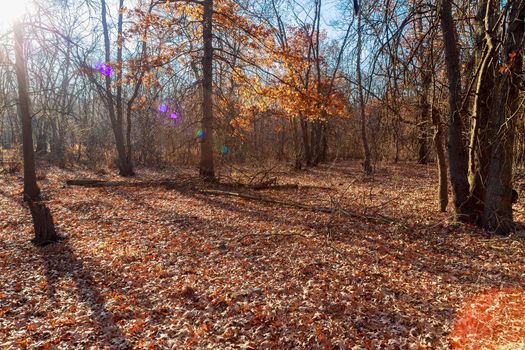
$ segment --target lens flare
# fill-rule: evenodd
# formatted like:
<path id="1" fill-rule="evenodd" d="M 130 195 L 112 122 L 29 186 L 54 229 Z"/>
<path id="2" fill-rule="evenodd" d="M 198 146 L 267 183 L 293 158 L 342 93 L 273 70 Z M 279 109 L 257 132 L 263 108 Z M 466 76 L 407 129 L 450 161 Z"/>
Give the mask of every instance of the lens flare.
<path id="1" fill-rule="evenodd" d="M 96 65 L 96 69 L 102 74 L 109 77 L 112 73 L 112 69 L 109 65 L 102 63 L 100 63 Z"/>
<path id="2" fill-rule="evenodd" d="M 170 118 L 173 120 L 177 120 L 178 118 L 177 114 L 175 113 L 171 113 Z"/>
<path id="3" fill-rule="evenodd" d="M 201 139 L 203 138 L 205 134 L 204 130 L 200 129 L 196 132 L 196 134 L 197 138 Z"/>
<path id="4" fill-rule="evenodd" d="M 168 111 L 168 106 L 165 104 L 160 104 L 159 108 L 159 112 L 162 113 L 167 113 Z"/>

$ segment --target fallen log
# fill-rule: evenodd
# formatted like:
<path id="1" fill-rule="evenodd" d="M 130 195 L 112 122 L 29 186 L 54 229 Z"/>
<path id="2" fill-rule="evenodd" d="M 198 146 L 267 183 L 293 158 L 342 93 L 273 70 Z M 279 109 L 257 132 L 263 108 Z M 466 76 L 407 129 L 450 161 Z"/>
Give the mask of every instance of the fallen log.
<path id="1" fill-rule="evenodd" d="M 91 188 L 104 187 L 139 187 L 143 188 L 150 187 L 181 188 L 189 186 L 187 182 L 178 182 L 167 180 L 141 181 L 111 181 L 92 179 L 69 179 L 71 180 L 66 180 L 66 184 L 70 186 L 78 186 Z"/>
<path id="2" fill-rule="evenodd" d="M 68 186 L 93 187 L 93 188 L 100 187 L 158 187 L 177 188 L 185 186 L 189 184 L 167 180 L 141 181 L 112 181 L 97 179 L 89 179 L 70 179 L 65 181 Z M 329 188 L 311 186 L 300 186 L 297 184 L 256 184 L 250 185 L 238 183 L 220 183 L 217 185 L 234 188 L 245 188 L 254 190 L 275 189 L 283 190 L 286 189 L 312 188 L 329 189 Z"/>

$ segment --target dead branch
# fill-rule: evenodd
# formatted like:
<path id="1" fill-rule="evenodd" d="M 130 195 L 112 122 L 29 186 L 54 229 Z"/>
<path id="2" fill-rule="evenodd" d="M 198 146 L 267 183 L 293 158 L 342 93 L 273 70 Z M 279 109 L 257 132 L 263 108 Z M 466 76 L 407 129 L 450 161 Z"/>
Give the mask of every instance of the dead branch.
<path id="1" fill-rule="evenodd" d="M 78 186 L 91 188 L 106 187 L 139 187 L 143 188 L 150 187 L 155 187 L 178 188 L 183 187 L 189 184 L 185 182 L 165 180 L 145 181 L 134 182 L 126 181 L 110 181 L 94 179 L 71 179 L 66 181 L 66 184 L 70 186 Z"/>
<path id="2" fill-rule="evenodd" d="M 245 193 L 232 192 L 210 189 L 204 189 L 199 191 L 201 193 L 215 195 L 232 196 L 247 199 L 256 200 L 256 201 L 282 205 L 292 207 L 308 210 L 319 212 L 330 213 L 334 210 L 332 208 L 312 206 L 297 202 L 291 201 L 280 200 L 268 197 L 267 197 Z"/>
<path id="3" fill-rule="evenodd" d="M 394 219 L 379 215 L 374 216 L 368 215 L 363 215 L 355 212 L 351 212 L 339 205 L 340 204 L 332 200 L 333 207 L 325 207 L 313 206 L 293 201 L 280 200 L 263 196 L 244 193 L 233 192 L 209 189 L 201 190 L 200 193 L 216 195 L 232 196 L 247 199 L 256 200 L 256 201 L 282 205 L 311 211 L 327 213 L 339 213 L 345 216 L 382 224 L 392 224 L 399 223 Z"/>
<path id="4" fill-rule="evenodd" d="M 313 238 L 300 233 L 250 233 L 242 236 L 235 240 L 239 242 L 249 237 L 262 237 L 266 238 L 273 237 L 294 237 L 298 236 L 307 239 Z"/>

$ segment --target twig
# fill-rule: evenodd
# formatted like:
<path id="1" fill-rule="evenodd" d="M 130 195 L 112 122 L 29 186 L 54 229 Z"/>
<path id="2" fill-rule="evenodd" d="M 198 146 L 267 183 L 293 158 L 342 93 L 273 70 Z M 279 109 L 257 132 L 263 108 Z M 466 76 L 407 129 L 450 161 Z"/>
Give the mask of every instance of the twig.
<path id="1" fill-rule="evenodd" d="M 302 209 L 315 211 L 317 212 L 332 213 L 334 209 L 326 207 L 320 207 L 312 206 L 292 201 L 279 200 L 268 197 L 261 196 L 245 193 L 241 193 L 225 191 L 209 189 L 204 189 L 199 191 L 200 193 L 216 195 L 232 196 L 247 199 L 256 200 L 262 202 L 277 204 L 298 208 Z"/>
<path id="2" fill-rule="evenodd" d="M 298 236 L 302 237 L 306 239 L 310 239 L 314 236 L 310 237 L 299 233 L 261 233 L 250 233 L 242 236 L 237 239 L 235 239 L 239 242 L 246 238 L 253 236 L 261 236 L 265 237 L 280 236 L 285 236 L 289 237 Z"/>

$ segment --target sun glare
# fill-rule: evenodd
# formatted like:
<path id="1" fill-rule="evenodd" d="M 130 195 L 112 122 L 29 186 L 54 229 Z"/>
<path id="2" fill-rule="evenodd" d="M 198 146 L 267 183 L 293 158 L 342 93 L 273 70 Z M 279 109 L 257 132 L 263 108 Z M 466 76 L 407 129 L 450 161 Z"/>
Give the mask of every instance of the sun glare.
<path id="1" fill-rule="evenodd" d="M 1 7 L 0 8 L 0 26 L 4 27 L 12 25 L 16 20 L 21 19 L 26 12 L 29 4 L 30 0 L 0 0 Z"/>

